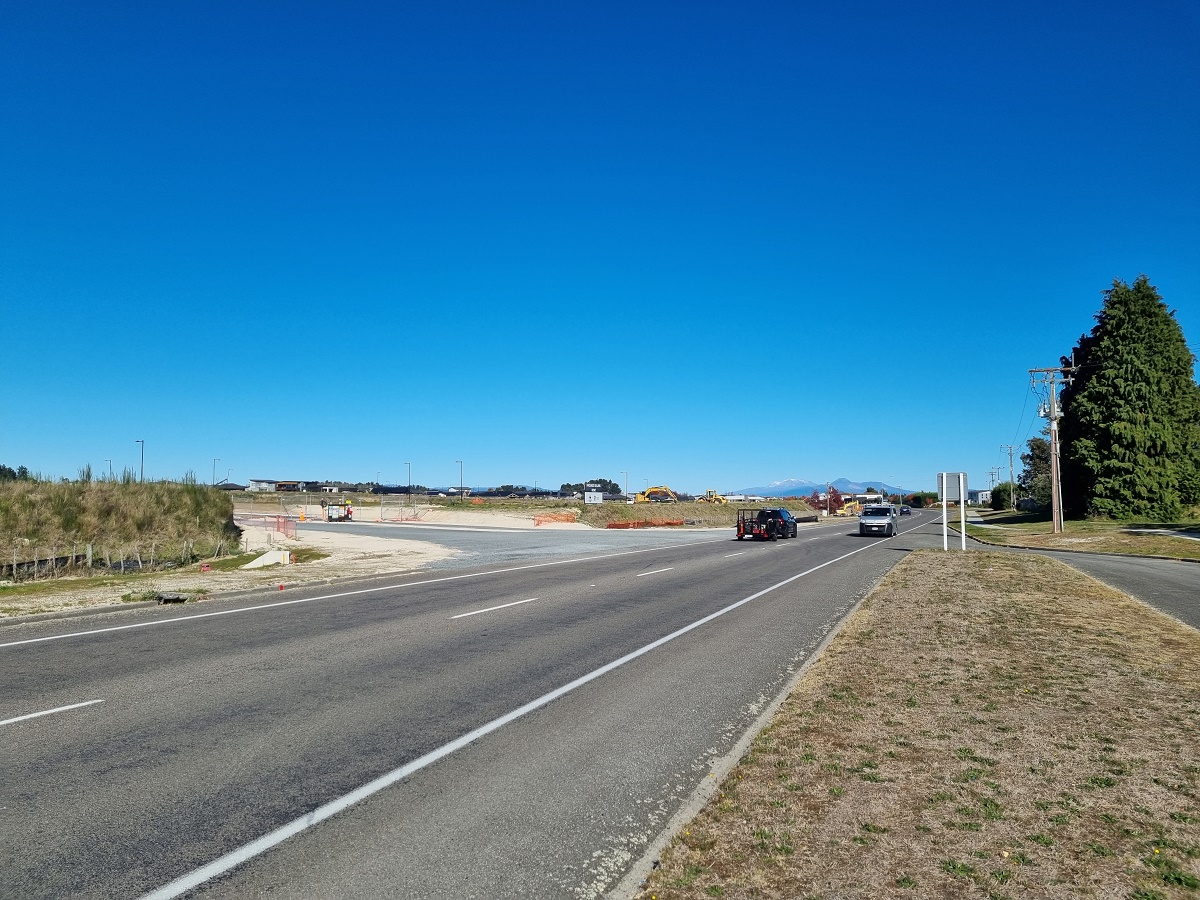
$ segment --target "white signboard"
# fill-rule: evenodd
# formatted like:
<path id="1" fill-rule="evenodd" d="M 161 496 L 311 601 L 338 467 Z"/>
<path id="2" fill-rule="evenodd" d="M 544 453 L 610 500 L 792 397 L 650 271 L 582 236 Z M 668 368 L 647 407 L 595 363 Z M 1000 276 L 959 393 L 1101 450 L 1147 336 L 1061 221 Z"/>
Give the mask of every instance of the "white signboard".
<path id="1" fill-rule="evenodd" d="M 585 486 L 584 499 L 586 504 L 603 504 L 603 492 L 598 484 L 592 484 L 590 483 Z"/>
<path id="2" fill-rule="evenodd" d="M 937 475 L 938 492 L 942 507 L 943 549 L 948 551 L 948 502 L 958 502 L 961 520 L 959 525 L 961 544 L 961 550 L 966 551 L 966 521 L 967 477 L 965 472 L 942 472 Z"/>
<path id="3" fill-rule="evenodd" d="M 938 501 L 945 501 L 960 502 L 966 500 L 967 482 L 966 473 L 952 472 L 942 472 L 937 475 L 938 493 Z"/>

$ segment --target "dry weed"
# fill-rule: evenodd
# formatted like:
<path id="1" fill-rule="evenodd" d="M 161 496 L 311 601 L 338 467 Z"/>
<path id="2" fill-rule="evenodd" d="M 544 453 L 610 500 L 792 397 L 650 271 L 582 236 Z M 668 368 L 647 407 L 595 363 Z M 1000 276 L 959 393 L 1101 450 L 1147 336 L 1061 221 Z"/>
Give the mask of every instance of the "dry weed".
<path id="1" fill-rule="evenodd" d="M 1200 734 L 1200 634 L 1050 559 L 1003 554 L 925 552 L 914 553 L 887 577 L 817 661 L 704 810 L 677 837 L 639 898 L 1095 897 L 1166 898 L 1200 896 Z"/>

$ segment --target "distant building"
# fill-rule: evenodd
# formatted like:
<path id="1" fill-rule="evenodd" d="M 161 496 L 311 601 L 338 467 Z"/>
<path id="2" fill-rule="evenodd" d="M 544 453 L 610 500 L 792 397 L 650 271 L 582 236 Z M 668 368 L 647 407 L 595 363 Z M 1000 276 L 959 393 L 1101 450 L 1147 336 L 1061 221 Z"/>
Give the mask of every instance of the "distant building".
<path id="1" fill-rule="evenodd" d="M 247 489 L 251 492 L 302 492 L 308 490 L 309 481 L 291 481 L 268 479 L 251 479 Z"/>

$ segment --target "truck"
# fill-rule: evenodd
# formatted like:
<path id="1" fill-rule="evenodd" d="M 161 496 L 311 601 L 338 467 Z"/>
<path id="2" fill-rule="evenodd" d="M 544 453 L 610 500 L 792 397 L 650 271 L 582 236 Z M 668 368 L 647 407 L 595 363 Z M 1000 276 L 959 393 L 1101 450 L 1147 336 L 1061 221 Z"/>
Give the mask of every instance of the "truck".
<path id="1" fill-rule="evenodd" d="M 742 540 L 746 537 L 775 541 L 779 538 L 796 538 L 798 531 L 797 521 L 786 508 L 766 508 L 764 509 L 739 509 L 737 513 L 736 535 L 738 540 Z"/>

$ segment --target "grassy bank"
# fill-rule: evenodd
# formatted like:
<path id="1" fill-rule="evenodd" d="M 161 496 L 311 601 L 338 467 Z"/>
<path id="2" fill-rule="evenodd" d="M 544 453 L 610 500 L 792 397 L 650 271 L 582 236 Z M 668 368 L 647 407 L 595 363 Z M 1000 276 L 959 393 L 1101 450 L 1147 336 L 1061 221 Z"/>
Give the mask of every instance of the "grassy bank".
<path id="1" fill-rule="evenodd" d="M 987 544 L 1044 549 L 1062 549 L 1200 560 L 1200 541 L 1176 535 L 1200 536 L 1200 523 L 1134 523 L 1105 520 L 1067 520 L 1062 534 L 1055 534 L 1050 521 L 1035 516 L 984 510 L 979 513 L 985 525 L 967 525 L 968 536 Z M 958 519 L 952 515 L 951 526 L 957 528 Z"/>
<path id="2" fill-rule="evenodd" d="M 67 482 L 17 481 L 0 483 L 0 563 L 16 568 L 20 578 L 23 563 L 87 555 L 90 544 L 93 563 L 111 568 L 126 560 L 139 560 L 146 565 L 168 561 L 185 563 L 195 558 L 236 551 L 240 532 L 232 522 L 233 506 L 228 494 L 196 483 L 123 483 L 116 481 Z M 54 574 L 62 562 L 40 567 L 39 574 Z"/>
<path id="3" fill-rule="evenodd" d="M 1155 900 L 1200 895 L 1200 634 L 1050 559 L 1007 554 L 921 552 L 911 554 L 868 598 L 809 671 L 701 813 L 676 837 L 639 898 L 651 898 L 1098 897 Z"/>

